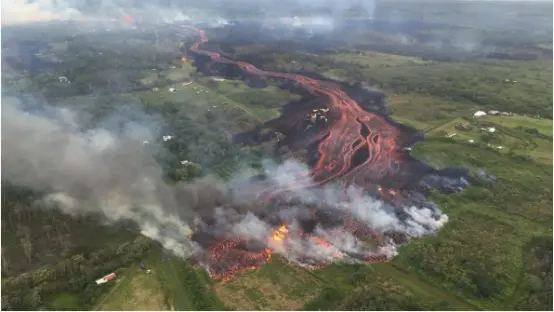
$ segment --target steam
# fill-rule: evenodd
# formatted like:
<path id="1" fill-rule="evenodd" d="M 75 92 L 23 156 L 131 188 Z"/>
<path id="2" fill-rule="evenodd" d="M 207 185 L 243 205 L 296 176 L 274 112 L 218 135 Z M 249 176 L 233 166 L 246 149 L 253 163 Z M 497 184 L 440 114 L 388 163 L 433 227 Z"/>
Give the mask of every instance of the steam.
<path id="1" fill-rule="evenodd" d="M 431 234 L 436 232 L 448 222 L 448 216 L 444 214 L 433 204 L 428 202 L 418 207 L 412 205 L 398 208 L 366 195 L 355 187 L 350 187 L 345 195 L 340 185 L 328 184 L 318 188 L 305 189 L 293 186 L 313 184 L 311 180 L 301 176 L 300 173 L 309 171 L 308 167 L 294 160 L 288 160 L 281 164 L 265 162 L 265 175 L 269 177 L 273 183 L 272 191 L 283 190 L 290 192 L 289 196 L 295 199 L 295 205 L 286 204 L 286 207 L 272 207 L 287 226 L 291 234 L 302 230 L 297 221 L 308 219 L 306 205 L 315 205 L 321 209 L 330 209 L 350 214 L 357 221 L 378 233 L 383 234 L 394 232 L 404 235 L 409 239 Z M 315 236 L 307 237 L 288 235 L 286 248 L 279 242 L 270 242 L 270 247 L 290 261 L 300 264 L 318 264 L 334 262 L 355 262 L 362 258 L 369 256 L 384 255 L 389 258 L 397 255 L 396 244 L 391 240 L 386 240 L 381 246 L 372 246 L 362 241 L 347 231 L 341 230 L 325 229 L 318 225 L 313 233 L 324 239 L 332 246 L 323 246 L 314 242 Z M 234 234 L 244 238 L 262 241 L 267 240 L 275 229 L 264 221 L 249 213 L 232 227 Z M 235 201 L 255 201 L 259 195 L 267 190 L 267 185 L 256 183 L 245 185 L 235 188 Z M 229 183 L 236 187 L 244 176 L 239 173 L 240 177 Z M 225 222 L 219 221 L 217 227 L 221 227 Z"/>

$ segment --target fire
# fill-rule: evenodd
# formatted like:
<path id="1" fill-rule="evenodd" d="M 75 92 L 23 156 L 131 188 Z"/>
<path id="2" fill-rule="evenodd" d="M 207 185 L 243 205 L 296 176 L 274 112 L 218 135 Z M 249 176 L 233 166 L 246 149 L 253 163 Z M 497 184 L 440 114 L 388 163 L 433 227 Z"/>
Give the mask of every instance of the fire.
<path id="1" fill-rule="evenodd" d="M 287 226 L 285 225 L 281 225 L 279 228 L 274 231 L 272 236 L 273 240 L 277 241 L 281 241 L 284 239 L 285 235 L 285 234 L 289 232 Z"/>
<path id="2" fill-rule="evenodd" d="M 187 58 L 185 57 L 181 57 L 181 61 L 184 63 L 187 62 Z"/>
<path id="3" fill-rule="evenodd" d="M 129 23 L 133 22 L 133 18 L 129 15 L 128 15 L 124 17 L 125 22 Z"/>
<path id="4" fill-rule="evenodd" d="M 315 236 L 313 237 L 315 242 L 316 242 L 316 244 L 326 247 L 331 247 L 332 245 L 326 240 L 322 238 Z"/>

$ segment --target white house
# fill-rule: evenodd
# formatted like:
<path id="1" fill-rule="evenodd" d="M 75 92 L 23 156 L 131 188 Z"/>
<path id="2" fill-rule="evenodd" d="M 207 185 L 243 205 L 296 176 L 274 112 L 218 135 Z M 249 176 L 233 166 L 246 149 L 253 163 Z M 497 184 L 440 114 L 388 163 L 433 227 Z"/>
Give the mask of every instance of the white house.
<path id="1" fill-rule="evenodd" d="M 481 117 L 487 115 L 487 113 L 483 111 L 478 111 L 474 113 L 474 117 Z"/>
<path id="2" fill-rule="evenodd" d="M 96 279 L 96 283 L 99 285 L 108 282 L 108 281 L 113 279 L 117 277 L 118 276 L 114 273 L 111 273 L 97 280 Z"/>

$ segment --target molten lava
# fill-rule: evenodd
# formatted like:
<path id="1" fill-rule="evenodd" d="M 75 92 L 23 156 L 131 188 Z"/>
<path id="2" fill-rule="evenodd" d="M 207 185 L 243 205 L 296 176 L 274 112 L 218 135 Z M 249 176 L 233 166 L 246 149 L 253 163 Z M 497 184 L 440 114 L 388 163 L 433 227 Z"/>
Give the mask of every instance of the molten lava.
<path id="1" fill-rule="evenodd" d="M 313 117 L 316 130 L 311 132 L 303 146 L 314 144 L 317 157 L 310 169 L 295 174 L 295 182 L 287 185 L 277 185 L 267 179 L 256 182 L 262 188 L 257 194 L 257 201 L 261 205 L 269 206 L 271 200 L 292 192 L 322 185 L 330 181 L 340 179 L 346 191 L 352 184 L 363 192 L 395 199 L 402 196 L 402 191 L 425 175 L 427 168 L 422 169 L 420 162 L 415 162 L 403 148 L 416 140 L 414 135 L 377 112 L 364 108 L 349 96 L 342 87 L 335 83 L 316 79 L 293 73 L 285 73 L 262 70 L 249 63 L 229 59 L 216 52 L 201 49 L 200 45 L 209 41 L 204 31 L 195 29 L 201 38 L 190 46 L 190 50 L 197 59 L 209 59 L 210 64 L 214 63 L 223 66 L 233 65 L 246 75 L 267 78 L 271 78 L 295 82 L 294 86 L 302 88 L 310 93 L 327 99 L 325 109 L 316 109 L 311 112 L 324 111 L 330 118 Z M 362 255 L 354 254 L 311 232 L 307 233 L 283 223 L 270 232 L 264 246 L 257 251 L 239 247 L 248 241 L 240 237 L 221 239 L 210 245 L 208 257 L 205 261 L 212 276 L 228 279 L 239 272 L 262 265 L 270 260 L 273 251 L 287 253 L 292 241 L 301 250 L 310 243 L 315 243 L 316 249 L 326 249 L 325 255 L 317 259 L 310 259 L 310 255 L 305 254 L 295 258 L 299 262 L 307 263 L 313 267 L 319 267 L 324 260 L 329 261 L 339 260 L 347 255 L 360 261 L 371 262 L 387 261 L 391 253 L 382 248 L 386 242 L 385 237 L 354 218 L 351 214 L 343 211 L 335 211 L 326 217 L 329 224 L 333 224 L 334 228 L 326 228 L 327 234 L 334 233 L 339 236 L 373 242 L 376 252 L 366 252 Z M 272 125 L 285 135 L 299 135 L 298 128 L 291 127 L 289 134 L 285 133 L 288 128 L 282 125 L 291 119 L 283 115 L 282 120 L 276 119 L 265 123 Z M 316 226 L 319 209 L 313 209 L 312 231 Z M 186 62 L 186 57 L 182 56 L 181 61 Z M 189 26 L 181 26 L 185 28 L 193 28 Z M 292 142 L 293 138 L 285 141 Z"/>

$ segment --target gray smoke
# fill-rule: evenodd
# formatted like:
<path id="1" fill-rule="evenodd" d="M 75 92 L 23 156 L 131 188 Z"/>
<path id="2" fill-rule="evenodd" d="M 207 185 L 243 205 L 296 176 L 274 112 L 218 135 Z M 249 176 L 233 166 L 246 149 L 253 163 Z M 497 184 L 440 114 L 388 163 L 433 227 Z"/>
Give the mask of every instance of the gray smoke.
<path id="1" fill-rule="evenodd" d="M 130 220 L 135 222 L 140 228 L 143 234 L 162 243 L 165 247 L 184 257 L 196 247 L 184 235 L 191 230 L 183 219 L 191 215 L 193 207 L 203 200 L 196 195 L 197 191 L 191 188 L 178 190 L 187 198 L 178 204 L 175 197 L 176 189 L 162 181 L 162 171 L 150 152 L 145 148 L 144 141 L 154 139 L 150 130 L 143 125 L 131 122 L 127 123 L 121 131 L 115 132 L 102 128 L 94 129 L 83 132 L 79 130 L 78 117 L 71 111 L 64 108 L 51 108 L 41 113 L 31 113 L 23 110 L 18 100 L 14 98 L 2 98 L 2 180 L 48 193 L 39 205 L 54 204 L 67 214 L 78 215 L 90 213 L 101 214 L 109 221 Z"/>

